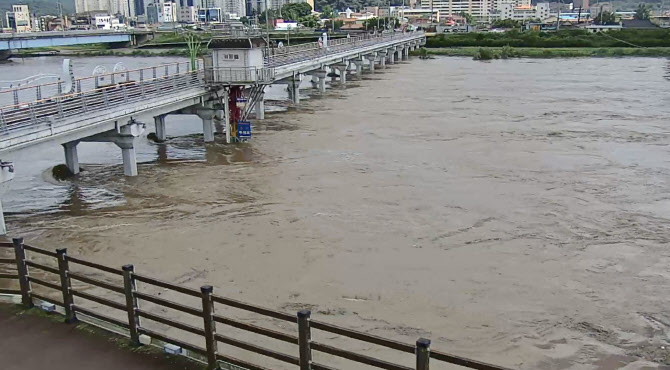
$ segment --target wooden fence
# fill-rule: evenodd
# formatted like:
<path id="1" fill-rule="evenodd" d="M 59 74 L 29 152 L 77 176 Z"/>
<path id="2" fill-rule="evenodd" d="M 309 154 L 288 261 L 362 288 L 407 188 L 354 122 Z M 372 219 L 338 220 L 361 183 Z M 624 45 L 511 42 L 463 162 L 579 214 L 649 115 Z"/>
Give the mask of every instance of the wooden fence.
<path id="1" fill-rule="evenodd" d="M 0 279 L 18 280 L 18 289 L 2 288 L 0 294 L 20 295 L 23 306 L 32 307 L 35 299 L 60 306 L 64 310 L 66 322 L 75 322 L 79 314 L 128 330 L 131 342 L 140 346 L 140 335 L 178 346 L 205 358 L 209 369 L 218 369 L 221 362 L 252 370 L 269 370 L 262 366 L 219 353 L 216 346 L 221 343 L 293 365 L 302 370 L 335 370 L 330 366 L 312 361 L 312 352 L 319 352 L 378 368 L 393 370 L 428 370 L 430 361 L 440 361 L 472 369 L 489 370 L 506 370 L 505 368 L 437 351 L 430 348 L 430 340 L 422 338 L 412 345 L 310 319 L 310 310 L 302 310 L 293 315 L 264 308 L 213 294 L 213 286 L 203 286 L 198 290 L 166 282 L 135 272 L 132 264 L 118 269 L 70 256 L 64 248 L 54 252 L 24 244 L 21 237 L 10 243 L 0 243 L 0 249 L 13 248 L 15 258 L 0 258 L 0 264 L 16 265 L 14 273 L 0 273 Z M 416 360 L 416 367 L 409 367 L 315 341 L 311 337 L 314 329 L 358 340 L 414 356 Z M 231 307 L 297 325 L 296 336 L 215 314 L 214 305 Z M 278 340 L 297 347 L 297 356 L 266 348 L 217 333 L 216 327 L 217 323 Z M 203 302 L 201 308 L 196 308 L 137 290 L 137 281 L 145 284 L 197 298 Z M 160 307 L 176 310 L 202 319 L 202 327 L 197 327 L 164 317 L 148 310 L 140 308 L 139 301 L 150 302 Z M 205 349 L 190 343 L 147 328 L 141 324 L 144 319 L 152 321 L 193 334 L 205 340 Z M 123 278 L 123 287 L 70 270 L 71 263 Z M 121 303 L 71 287 L 73 280 L 123 295 L 126 302 Z M 75 297 L 125 312 L 126 320 L 120 320 L 82 306 Z M 27 252 L 38 254 L 41 258 L 56 259 L 58 269 L 27 258 Z M 62 301 L 34 292 L 33 285 L 55 290 Z M 51 280 L 38 276 L 52 276 Z"/>

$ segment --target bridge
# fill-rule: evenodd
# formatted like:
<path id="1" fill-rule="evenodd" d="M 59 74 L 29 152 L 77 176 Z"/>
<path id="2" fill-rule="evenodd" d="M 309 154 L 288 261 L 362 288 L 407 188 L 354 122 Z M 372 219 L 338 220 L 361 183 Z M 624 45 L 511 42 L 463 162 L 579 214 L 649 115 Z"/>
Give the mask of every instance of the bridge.
<path id="1" fill-rule="evenodd" d="M 126 46 L 136 45 L 154 36 L 152 32 L 135 30 L 129 31 L 116 31 L 100 30 L 92 31 L 88 30 L 86 31 L 64 31 L 42 32 L 18 33 L 4 33 L 0 34 L 0 60 L 7 59 L 11 54 L 11 50 L 47 47 L 54 47 L 86 44 L 103 43 L 116 44 L 122 46 Z"/>
<path id="2" fill-rule="evenodd" d="M 360 78 L 364 71 L 371 73 L 397 61 L 409 59 L 409 51 L 425 43 L 424 32 L 398 33 L 390 32 L 279 48 L 260 47 L 262 39 L 214 39 L 209 46 L 213 54 L 199 61 L 175 63 L 134 70 L 127 70 L 76 79 L 70 70 L 66 77 L 56 82 L 15 88 L 0 89 L 0 157 L 7 159 L 14 151 L 30 149 L 45 143 L 57 143 L 63 145 L 66 165 L 72 174 L 80 173 L 77 146 L 80 142 L 112 142 L 121 149 L 125 176 L 138 175 L 135 151 L 135 140 L 147 129 L 144 122 L 154 120 L 156 141 L 164 141 L 166 137 L 165 116 L 175 114 L 191 114 L 202 118 L 204 142 L 214 142 L 214 127 L 223 127 L 227 143 L 248 140 L 251 128 L 248 119 L 253 114 L 256 119 L 264 119 L 264 89 L 270 84 L 286 84 L 293 104 L 300 104 L 299 86 L 304 76 L 311 76 L 312 82 L 321 92 L 325 92 L 327 78 L 337 78 L 340 84 L 346 84 L 347 78 Z M 13 167 L 0 161 L 0 182 L 13 176 Z M 0 232 L 5 228 L 0 218 Z"/>

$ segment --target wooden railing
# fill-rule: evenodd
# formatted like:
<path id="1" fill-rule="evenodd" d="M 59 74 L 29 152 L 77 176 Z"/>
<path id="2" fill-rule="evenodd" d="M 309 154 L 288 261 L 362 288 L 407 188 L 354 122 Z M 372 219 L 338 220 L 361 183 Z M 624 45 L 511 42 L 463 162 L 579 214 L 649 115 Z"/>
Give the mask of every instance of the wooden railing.
<path id="1" fill-rule="evenodd" d="M 378 368 L 393 370 L 428 370 L 431 360 L 458 365 L 471 369 L 490 370 L 504 370 L 505 368 L 430 349 L 430 340 L 421 338 L 413 345 L 341 327 L 321 321 L 312 320 L 310 310 L 302 310 L 293 315 L 242 302 L 214 294 L 212 286 L 204 285 L 199 290 L 167 282 L 135 272 L 133 265 L 126 265 L 118 269 L 67 255 L 66 249 L 58 249 L 54 252 L 24 244 L 20 237 L 11 243 L 0 243 L 0 271 L 11 271 L 5 265 L 14 265 L 15 271 L 0 273 L 0 281 L 9 280 L 8 284 L 1 284 L 0 294 L 20 295 L 23 306 L 31 307 L 41 301 L 61 307 L 67 323 L 75 322 L 83 316 L 94 323 L 125 329 L 132 343 L 139 345 L 146 342 L 142 335 L 148 336 L 152 340 L 175 345 L 188 351 L 189 356 L 206 362 L 209 369 L 219 369 L 222 362 L 228 368 L 240 367 L 251 370 L 269 370 L 265 367 L 218 352 L 218 343 L 234 347 L 276 360 L 304 370 L 334 370 L 334 366 L 317 362 L 312 359 L 312 353 L 317 352 Z M 320 331 L 372 344 L 392 350 L 395 358 L 404 353 L 414 356 L 415 360 L 405 359 L 404 363 L 416 363 L 411 367 L 313 340 L 313 331 Z M 297 326 L 294 335 L 244 322 L 216 313 L 214 307 L 233 308 L 257 314 L 273 320 Z M 287 354 L 217 332 L 216 323 L 276 340 L 294 348 L 294 354 Z M 205 343 L 204 348 L 181 337 L 177 338 L 155 329 L 149 329 L 144 320 L 161 324 L 189 333 Z M 197 326 L 168 318 L 161 314 L 167 308 L 195 317 L 203 325 Z M 199 299 L 201 306 L 193 307 L 164 297 L 173 293 Z M 120 312 L 124 319 L 109 316 L 106 308 L 104 313 L 86 306 L 86 300 Z M 161 296 L 138 290 L 138 281 L 148 287 L 159 288 L 170 293 Z M 96 294 L 92 292 L 99 289 L 124 298 L 123 302 L 108 298 L 109 294 Z M 142 308 L 148 302 L 159 309 Z M 13 248 L 13 258 L 9 258 L 3 249 L 10 253 Z M 40 293 L 43 288 L 52 293 Z M 90 273 L 78 272 L 87 268 Z"/>

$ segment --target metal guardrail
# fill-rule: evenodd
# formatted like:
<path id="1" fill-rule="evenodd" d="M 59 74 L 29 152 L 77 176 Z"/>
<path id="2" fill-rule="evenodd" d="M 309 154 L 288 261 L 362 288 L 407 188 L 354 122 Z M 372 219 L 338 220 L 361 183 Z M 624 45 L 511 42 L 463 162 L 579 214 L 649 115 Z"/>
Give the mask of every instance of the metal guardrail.
<path id="1" fill-rule="evenodd" d="M 318 42 L 308 43 L 299 45 L 280 48 L 272 48 L 264 50 L 264 60 L 265 66 L 270 68 L 312 59 L 316 57 L 339 53 L 350 50 L 393 41 L 398 41 L 414 39 L 424 36 L 423 31 L 405 33 L 383 32 L 379 34 L 367 34 L 355 37 L 329 40 L 326 47 Z"/>
<path id="2" fill-rule="evenodd" d="M 6 134 L 26 128 L 57 127 L 61 119 L 129 104 L 164 95 L 178 93 L 188 88 L 201 87 L 205 86 L 202 76 L 202 70 L 196 71 L 186 71 L 175 74 L 168 74 L 153 78 L 145 78 L 140 81 L 133 81 L 126 76 L 122 81 L 114 81 L 113 77 L 108 83 L 89 90 L 56 96 L 0 108 L 0 134 Z M 81 79 L 92 83 L 91 79 Z"/>
<path id="3" fill-rule="evenodd" d="M 0 274 L 0 279 L 12 281 L 15 287 L 0 289 L 0 294 L 20 295 L 23 306 L 31 307 L 36 303 L 35 299 L 62 307 L 68 323 L 82 316 L 94 319 L 106 324 L 126 329 L 132 343 L 139 345 L 142 334 L 162 342 L 176 345 L 189 351 L 189 355 L 207 361 L 209 370 L 219 368 L 219 361 L 254 370 L 269 370 L 262 366 L 224 354 L 217 346 L 221 343 L 294 366 L 302 370 L 335 370 L 331 365 L 317 362 L 312 359 L 312 352 L 320 352 L 357 363 L 379 368 L 395 370 L 428 370 L 430 361 L 439 361 L 478 370 L 506 370 L 505 368 L 449 354 L 431 349 L 429 340 L 421 338 L 413 345 L 313 320 L 310 311 L 303 310 L 294 315 L 265 308 L 213 294 L 213 286 L 202 286 L 199 290 L 177 285 L 137 273 L 132 265 L 126 265 L 119 269 L 69 256 L 66 249 L 58 249 L 54 252 L 26 245 L 20 237 L 11 243 L 0 243 L 0 257 L 3 249 L 13 250 L 14 258 L 0 258 L 0 263 L 17 266 L 14 272 Z M 367 355 L 358 350 L 345 350 L 333 345 L 312 340 L 312 333 L 317 330 L 393 350 L 395 354 L 413 354 L 417 366 L 410 367 Z M 291 326 L 295 332 L 291 334 L 247 323 L 214 313 L 215 306 L 234 308 L 279 321 Z M 218 333 L 216 323 L 279 341 L 293 348 L 294 354 L 289 354 Z M 163 331 L 147 328 L 145 320 L 181 330 L 205 343 L 204 348 L 184 338 L 169 336 Z M 178 293 L 201 301 L 201 306 L 195 307 L 163 298 Z M 194 317 L 202 321 L 200 326 L 184 323 L 185 317 L 178 320 L 166 317 L 166 309 L 187 314 L 186 319 Z M 116 318 L 89 307 L 89 301 L 123 314 L 124 319 Z M 147 287 L 162 288 L 163 297 L 140 291 L 137 282 Z M 47 259 L 55 268 L 28 258 L 26 251 L 39 254 L 41 259 Z M 103 297 L 95 293 L 100 289 L 112 293 L 116 300 Z M 72 271 L 73 269 L 88 268 L 92 274 Z M 140 308 L 140 301 L 153 303 L 147 308 Z M 44 287 L 48 293 L 40 293 Z"/>
<path id="4" fill-rule="evenodd" d="M 75 93 L 81 93 L 112 85 L 129 82 L 143 82 L 143 81 L 181 74 L 192 70 L 191 62 L 176 62 L 143 68 L 130 70 L 124 70 L 79 78 L 69 82 L 62 80 L 55 82 L 37 85 L 32 85 L 16 88 L 0 89 L 0 107 L 23 104 L 61 95 Z M 195 68 L 197 70 L 202 68 L 202 63 L 197 60 Z"/>
<path id="5" fill-rule="evenodd" d="M 247 68 L 225 67 L 205 67 L 205 81 L 209 83 L 220 83 L 224 84 L 229 83 L 237 83 L 235 84 L 246 83 L 252 84 L 259 83 L 270 83 L 274 80 L 275 74 L 273 68 L 259 68 L 251 67 Z"/>

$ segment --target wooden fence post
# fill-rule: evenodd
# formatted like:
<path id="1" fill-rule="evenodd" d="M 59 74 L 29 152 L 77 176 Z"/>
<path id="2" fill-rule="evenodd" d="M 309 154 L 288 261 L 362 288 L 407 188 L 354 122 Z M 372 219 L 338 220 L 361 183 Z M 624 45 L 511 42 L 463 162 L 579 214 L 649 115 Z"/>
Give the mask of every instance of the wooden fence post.
<path id="1" fill-rule="evenodd" d="M 430 346 L 431 341 L 429 339 L 421 338 L 416 341 L 416 370 L 429 370 Z"/>
<path id="2" fill-rule="evenodd" d="M 33 306 L 31 295 L 31 288 L 30 283 L 28 279 L 28 271 L 26 263 L 26 255 L 23 242 L 23 238 L 15 238 L 12 240 L 14 246 L 16 263 L 21 294 L 22 300 L 23 305 L 29 308 Z"/>
<path id="3" fill-rule="evenodd" d="M 137 289 L 136 281 L 133 275 L 134 271 L 134 265 L 129 264 L 122 266 L 124 285 L 124 290 L 126 301 L 127 312 L 131 342 L 136 345 L 141 345 L 139 338 L 138 327 L 140 327 L 140 319 L 137 314 L 138 305 L 138 301 L 134 294 Z"/>
<path id="4" fill-rule="evenodd" d="M 311 311 L 307 310 L 302 310 L 297 313 L 298 325 L 299 358 L 300 370 L 311 370 L 311 364 L 312 358 L 310 345 L 311 337 L 310 321 Z"/>
<path id="5" fill-rule="evenodd" d="M 201 286 L 203 317 L 206 345 L 208 364 L 208 370 L 213 370 L 218 369 L 217 352 L 217 341 L 215 337 L 216 333 L 215 323 L 213 315 L 214 315 L 214 310 L 212 297 L 213 287 L 209 285 Z"/>
<path id="6" fill-rule="evenodd" d="M 69 269 L 69 264 L 67 258 L 67 251 L 66 247 L 61 249 L 56 249 L 60 279 L 62 293 L 66 319 L 65 322 L 70 323 L 76 322 L 77 320 L 73 307 L 74 303 L 71 291 L 71 282 L 68 275 Z"/>

